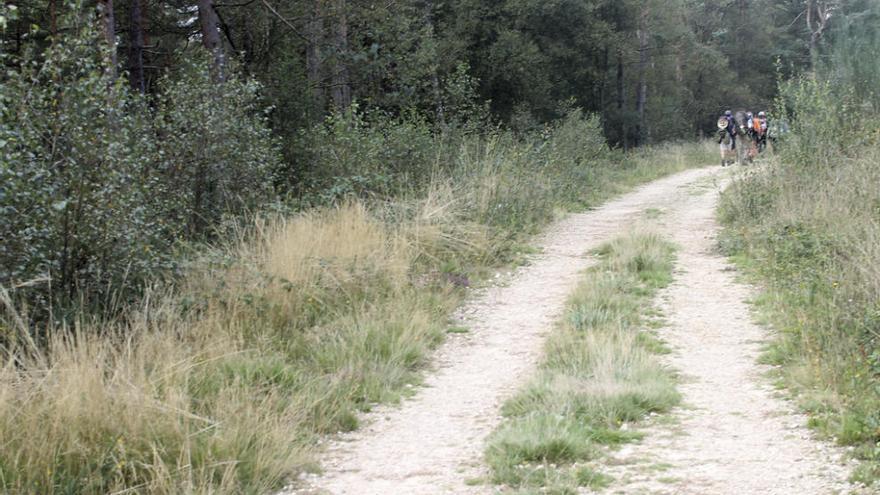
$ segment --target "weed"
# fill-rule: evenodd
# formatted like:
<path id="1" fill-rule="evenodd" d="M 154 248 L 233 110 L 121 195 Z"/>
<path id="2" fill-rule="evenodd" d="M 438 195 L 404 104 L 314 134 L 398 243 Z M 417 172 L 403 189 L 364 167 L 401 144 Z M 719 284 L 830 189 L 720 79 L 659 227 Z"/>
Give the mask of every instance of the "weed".
<path id="1" fill-rule="evenodd" d="M 645 217 L 648 219 L 656 219 L 661 217 L 665 212 L 663 209 L 655 208 L 647 208 L 644 212 Z"/>

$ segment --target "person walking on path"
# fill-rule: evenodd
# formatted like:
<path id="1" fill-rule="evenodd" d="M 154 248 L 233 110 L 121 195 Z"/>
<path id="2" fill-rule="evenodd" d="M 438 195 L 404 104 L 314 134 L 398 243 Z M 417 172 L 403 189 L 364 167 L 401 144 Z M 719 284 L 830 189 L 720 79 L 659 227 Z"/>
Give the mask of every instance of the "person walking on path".
<path id="1" fill-rule="evenodd" d="M 720 146 L 721 158 L 721 165 L 725 166 L 729 164 L 733 164 L 736 160 L 731 157 L 735 153 L 736 145 L 736 123 L 730 110 L 727 110 L 718 120 L 718 125 L 719 131 L 718 142 Z"/>

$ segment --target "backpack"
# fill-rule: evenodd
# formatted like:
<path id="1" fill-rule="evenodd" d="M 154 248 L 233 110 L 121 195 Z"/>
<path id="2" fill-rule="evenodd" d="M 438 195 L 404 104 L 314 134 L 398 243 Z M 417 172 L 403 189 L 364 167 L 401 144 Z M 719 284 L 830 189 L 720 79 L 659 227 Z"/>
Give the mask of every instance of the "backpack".
<path id="1" fill-rule="evenodd" d="M 765 132 L 766 128 L 766 120 L 758 117 L 753 120 L 752 128 L 755 133 L 760 136 Z"/>

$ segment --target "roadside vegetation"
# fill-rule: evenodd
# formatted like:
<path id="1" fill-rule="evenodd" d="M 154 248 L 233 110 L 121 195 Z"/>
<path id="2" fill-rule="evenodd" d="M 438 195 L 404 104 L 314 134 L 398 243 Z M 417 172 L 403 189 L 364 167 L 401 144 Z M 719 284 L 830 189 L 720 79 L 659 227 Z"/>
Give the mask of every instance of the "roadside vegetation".
<path id="1" fill-rule="evenodd" d="M 571 297 L 564 317 L 545 344 L 545 356 L 537 374 L 523 389 L 505 403 L 502 410 L 506 419 L 489 438 L 485 455 L 491 470 L 491 483 L 512 487 L 522 493 L 575 494 L 581 487 L 598 488 L 607 485 L 612 479 L 591 467 L 592 461 L 602 456 L 603 448 L 640 439 L 640 434 L 628 427 L 653 412 L 666 412 L 680 401 L 673 374 L 657 358 L 656 353 L 664 348 L 649 328 L 652 300 L 657 290 L 671 283 L 674 252 L 673 246 L 656 234 L 637 231 L 613 241 L 599 249 L 600 262 L 588 271 L 584 280 Z"/>
<path id="2" fill-rule="evenodd" d="M 875 8 L 867 19 L 855 18 L 835 32 L 833 56 L 819 73 L 783 84 L 778 108 L 791 120 L 791 132 L 777 147 L 779 154 L 757 170 L 741 175 L 724 194 L 720 212 L 727 229 L 722 244 L 749 276 L 765 288 L 757 304 L 778 333 L 765 356 L 767 362 L 780 365 L 780 376 L 809 414 L 811 427 L 853 449 L 853 454 L 862 461 L 853 477 L 868 484 L 880 479 L 880 309 L 880 141 L 879 99 L 876 87 L 878 40 L 873 30 L 880 11 Z"/>

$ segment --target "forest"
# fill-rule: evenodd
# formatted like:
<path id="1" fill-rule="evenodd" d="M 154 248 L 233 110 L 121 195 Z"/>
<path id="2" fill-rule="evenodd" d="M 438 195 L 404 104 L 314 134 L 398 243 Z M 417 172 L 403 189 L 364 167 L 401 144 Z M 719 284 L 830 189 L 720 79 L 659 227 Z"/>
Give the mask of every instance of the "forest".
<path id="1" fill-rule="evenodd" d="M 813 382 L 792 372 L 794 390 L 830 389 L 812 404 L 816 426 L 857 447 L 866 481 L 880 476 L 878 300 L 876 163 L 880 30 L 880 4 L 875 0 L 137 0 L 10 0 L 0 5 L 0 454 L 0 490 L 12 493 L 268 493 L 315 467 L 315 444 L 323 434 L 357 428 L 357 412 L 400 399 L 444 337 L 444 324 L 471 285 L 481 283 L 493 269 L 517 265 L 529 254 L 528 240 L 562 212 L 592 207 L 632 187 L 682 169 L 716 163 L 716 120 L 726 109 L 764 111 L 791 126 L 779 140 L 775 173 L 734 180 L 719 209 L 726 231 L 721 245 L 784 302 L 771 311 L 781 328 L 796 320 L 801 332 L 780 344 L 775 362 L 817 367 Z"/>

